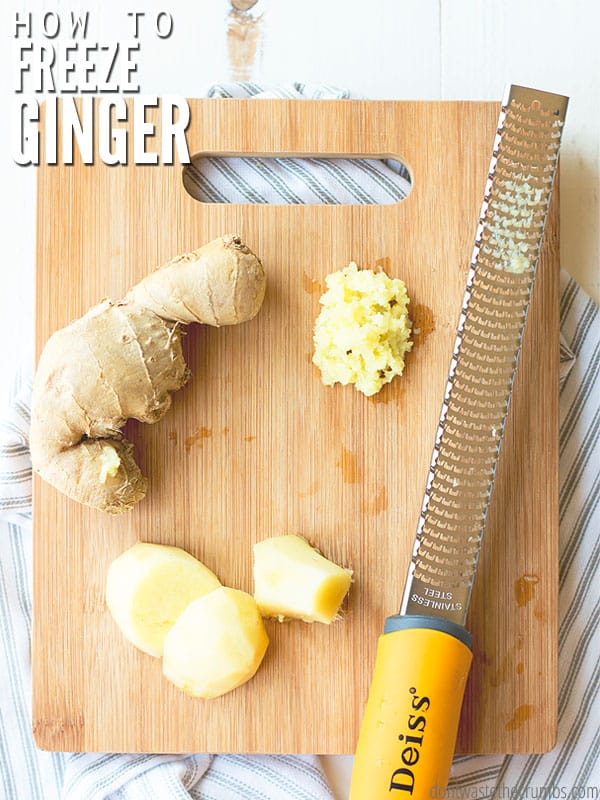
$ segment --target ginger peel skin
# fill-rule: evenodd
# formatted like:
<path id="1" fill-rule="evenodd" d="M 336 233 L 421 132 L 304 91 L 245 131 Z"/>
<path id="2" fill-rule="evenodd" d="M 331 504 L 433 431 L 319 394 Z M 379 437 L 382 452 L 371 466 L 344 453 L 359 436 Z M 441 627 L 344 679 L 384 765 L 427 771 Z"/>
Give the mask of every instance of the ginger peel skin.
<path id="1" fill-rule="evenodd" d="M 133 448 L 120 432 L 128 418 L 150 423 L 158 421 L 169 410 L 172 392 L 182 387 L 189 377 L 181 346 L 181 325 L 195 322 L 217 326 L 241 323 L 253 318 L 261 307 L 265 291 L 265 275 L 261 262 L 237 236 L 223 236 L 197 250 L 171 260 L 135 285 L 120 303 L 106 300 L 89 310 L 84 316 L 52 335 L 41 354 L 33 386 L 30 437 L 30 446 L 33 468 L 42 478 L 74 500 L 113 514 L 128 510 L 146 495 L 147 483 L 133 457 Z"/>

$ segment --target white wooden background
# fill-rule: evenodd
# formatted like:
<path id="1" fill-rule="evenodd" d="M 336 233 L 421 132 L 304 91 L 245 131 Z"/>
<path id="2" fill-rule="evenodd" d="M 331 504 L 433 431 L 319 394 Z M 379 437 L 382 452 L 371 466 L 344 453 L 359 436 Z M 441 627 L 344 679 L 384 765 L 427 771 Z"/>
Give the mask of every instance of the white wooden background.
<path id="1" fill-rule="evenodd" d="M 174 15 L 174 32 L 168 41 L 143 34 L 140 73 L 143 93 L 197 96 L 212 83 L 241 77 L 270 83 L 321 82 L 348 87 L 358 95 L 371 98 L 499 100 L 505 83 L 514 82 L 567 94 L 571 97 L 561 161 L 561 255 L 563 264 L 592 296 L 599 299 L 600 229 L 600 10 L 595 0 L 320 0 L 259 0 L 257 8 L 263 15 L 255 24 L 232 26 L 229 0 L 167 0 L 128 4 L 122 0 L 94 2 L 2 2 L 0 10 L 0 88 L 4 111 L 0 128 L 0 253 L 0 368 L 0 407 L 6 401 L 15 369 L 32 361 L 35 169 L 18 167 L 11 161 L 9 111 L 13 90 L 15 12 L 33 12 L 36 27 L 43 11 L 90 10 L 90 40 L 130 38 L 127 11 L 145 10 L 149 21 L 162 9 Z M 346 798 L 351 758 L 326 758 L 326 765 L 339 798 Z"/>

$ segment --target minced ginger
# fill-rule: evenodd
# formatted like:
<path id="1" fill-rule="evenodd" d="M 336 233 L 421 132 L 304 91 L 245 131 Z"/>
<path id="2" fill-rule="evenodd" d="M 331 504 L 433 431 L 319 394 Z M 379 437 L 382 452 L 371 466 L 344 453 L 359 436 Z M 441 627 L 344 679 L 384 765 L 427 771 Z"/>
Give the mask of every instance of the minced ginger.
<path id="1" fill-rule="evenodd" d="M 408 314 L 409 299 L 403 280 L 391 278 L 383 272 L 361 269 L 353 261 L 349 266 L 326 277 L 327 290 L 320 299 L 322 309 L 315 323 L 313 363 L 320 369 L 323 383 L 329 386 L 337 382 L 343 385 L 352 384 L 367 396 L 374 395 L 397 375 L 401 375 L 405 367 L 404 355 L 413 347 L 410 340 L 411 326 Z"/>

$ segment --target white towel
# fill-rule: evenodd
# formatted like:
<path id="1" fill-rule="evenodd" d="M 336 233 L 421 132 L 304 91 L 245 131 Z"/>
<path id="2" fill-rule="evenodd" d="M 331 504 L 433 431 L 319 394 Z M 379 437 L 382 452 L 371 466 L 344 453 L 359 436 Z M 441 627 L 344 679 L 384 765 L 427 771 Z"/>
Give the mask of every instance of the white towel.
<path id="1" fill-rule="evenodd" d="M 25 381 L 0 429 L 0 513 L 7 522 L 0 531 L 0 797 L 9 800 L 50 800 L 61 797 L 71 800 L 181 800 L 194 797 L 204 800 L 319 800 L 332 797 L 317 758 L 296 756 L 53 754 L 37 750 L 31 737 L 30 722 L 31 534 L 31 471 L 27 448 L 30 382 Z M 497 796 L 498 800 L 528 798 L 597 800 L 600 708 L 598 686 L 600 551 L 599 467 L 600 385 L 598 362 L 600 351 L 600 317 L 594 304 L 563 271 L 561 278 L 560 527 L 561 550 L 559 667 L 560 680 L 558 745 L 544 756 L 480 756 L 456 758 L 447 797 L 459 799 Z M 370 190 L 365 192 L 365 172 L 357 178 L 343 166 L 332 176 L 317 163 L 307 165 L 294 159 L 280 159 L 266 178 L 262 171 L 257 189 L 255 160 L 237 158 L 231 174 L 219 175 L 222 165 L 199 166 L 195 180 L 198 192 L 210 187 L 229 202 L 240 198 L 234 174 L 241 173 L 249 189 L 263 195 L 255 200 L 280 202 L 291 185 L 298 202 L 314 202 L 315 194 L 342 202 L 389 202 L 394 193 L 404 197 L 409 188 L 409 175 L 396 163 L 382 167 L 383 180 L 369 172 Z M 231 97 L 347 97 L 349 93 L 325 87 L 260 87 L 253 83 L 214 86 L 208 96 Z M 298 182 L 298 169 L 307 170 Z"/>

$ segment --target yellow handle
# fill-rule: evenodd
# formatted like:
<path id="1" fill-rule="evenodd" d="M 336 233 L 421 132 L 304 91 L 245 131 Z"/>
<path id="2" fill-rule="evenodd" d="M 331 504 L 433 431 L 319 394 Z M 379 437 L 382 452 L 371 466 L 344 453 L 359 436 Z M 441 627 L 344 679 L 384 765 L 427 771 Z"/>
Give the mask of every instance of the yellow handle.
<path id="1" fill-rule="evenodd" d="M 409 798 L 413 800 L 433 800 L 444 797 L 453 756 L 464 691 L 472 659 L 472 653 L 468 646 L 454 636 L 440 630 L 411 627 L 382 635 L 379 640 L 374 675 L 359 737 L 350 790 L 350 800 L 389 800 L 393 798 Z"/>

